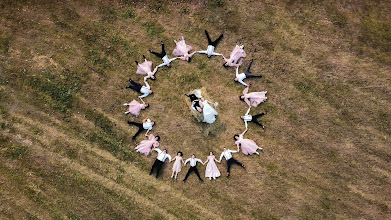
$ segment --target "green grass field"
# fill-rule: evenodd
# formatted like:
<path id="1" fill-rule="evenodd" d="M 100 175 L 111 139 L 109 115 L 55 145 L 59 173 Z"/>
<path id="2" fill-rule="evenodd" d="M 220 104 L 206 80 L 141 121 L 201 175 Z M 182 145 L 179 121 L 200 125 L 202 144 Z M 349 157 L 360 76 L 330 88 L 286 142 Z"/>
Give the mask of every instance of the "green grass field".
<path id="1" fill-rule="evenodd" d="M 319 1 L 313 0 L 281 1 L 234 1 L 222 0 L 162 1 L 96 1 L 2 0 L 0 4 L 0 219 L 377 219 L 391 219 L 391 11 L 390 1 Z M 247 56 L 241 70 L 254 58 L 252 72 L 264 76 L 260 79 L 249 79 L 251 91 L 268 91 L 268 100 L 252 110 L 252 114 L 269 112 L 262 120 L 266 127 L 265 132 L 254 124 L 250 125 L 246 137 L 255 140 L 265 151 L 259 155 L 245 156 L 241 153 L 233 156 L 247 166 L 246 170 L 233 166 L 230 179 L 223 176 L 214 181 L 207 180 L 201 185 L 193 174 L 184 185 L 182 180 L 189 166 L 182 168 L 178 182 L 170 178 L 172 164 L 165 164 L 163 178 L 156 179 L 147 174 L 157 154 L 146 157 L 135 152 L 134 148 L 144 137 L 140 135 L 135 143 L 130 140 L 136 129 L 127 124 L 127 120 L 141 121 L 146 116 L 157 122 L 152 132 L 161 137 L 160 145 L 173 155 L 180 149 L 187 159 L 193 152 L 204 161 L 211 150 L 219 157 L 224 146 L 235 150 L 233 135 L 245 129 L 240 117 L 248 108 L 238 99 L 244 87 L 234 81 L 235 69 L 222 67 L 223 61 L 219 56 L 209 59 L 204 55 L 195 55 L 190 63 L 175 60 L 171 68 L 161 68 L 150 83 L 154 94 L 144 99 L 151 105 L 136 119 L 124 114 L 126 109 L 122 104 L 136 98 L 137 94 L 126 88 L 128 77 L 141 82 L 142 76 L 136 74 L 135 60 L 141 61 L 143 53 L 156 65 L 160 60 L 148 53 L 148 49 L 160 50 L 160 41 L 165 41 L 167 52 L 171 53 L 181 35 L 196 50 L 206 49 L 205 28 L 213 38 L 224 32 L 224 38 L 215 51 L 228 55 L 236 44 L 245 45 Z M 199 123 L 192 117 L 184 94 L 203 86 L 212 100 L 218 102 L 218 120 L 211 126 Z M 225 160 L 218 168 L 225 175 Z M 203 176 L 206 168 L 198 166 Z"/>

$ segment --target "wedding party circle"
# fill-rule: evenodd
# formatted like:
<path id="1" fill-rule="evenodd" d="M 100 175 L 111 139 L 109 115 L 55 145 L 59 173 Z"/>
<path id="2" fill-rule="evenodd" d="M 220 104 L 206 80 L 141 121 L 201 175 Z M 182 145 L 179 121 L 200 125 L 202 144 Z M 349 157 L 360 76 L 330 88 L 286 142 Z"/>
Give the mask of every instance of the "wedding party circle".
<path id="1" fill-rule="evenodd" d="M 143 99 L 154 93 L 147 80 L 156 80 L 155 75 L 160 68 L 167 67 L 171 67 L 172 61 L 181 60 L 187 62 L 191 62 L 191 58 L 196 54 L 205 54 L 209 59 L 213 56 L 222 57 L 224 61 L 223 67 L 231 68 L 235 68 L 235 76 L 234 81 L 239 83 L 245 87 L 242 93 L 239 97 L 248 107 L 246 112 L 241 117 L 245 128 L 243 132 L 239 134 L 232 134 L 237 149 L 230 149 L 223 147 L 219 157 L 216 157 L 211 151 L 204 162 L 193 154 L 187 160 L 183 159 L 183 154 L 179 149 L 173 158 L 165 149 L 160 149 L 160 136 L 151 134 L 155 123 L 151 118 L 147 117 L 140 121 L 128 121 L 129 125 L 137 128 L 137 132 L 133 135 L 132 140 L 135 140 L 141 133 L 145 132 L 146 140 L 143 140 L 134 148 L 136 152 L 148 156 L 154 151 L 157 155 L 149 174 L 152 175 L 155 171 L 155 177 L 158 178 L 161 173 L 163 165 L 166 160 L 173 162 L 171 178 L 177 179 L 182 166 L 191 165 L 183 180 L 185 183 L 190 174 L 194 172 L 202 183 L 203 181 L 197 168 L 197 163 L 206 165 L 205 172 L 205 177 L 214 180 L 221 175 L 216 163 L 221 163 L 224 158 L 226 161 L 226 170 L 225 175 L 229 178 L 231 171 L 231 166 L 235 164 L 245 169 L 246 166 L 234 158 L 233 154 L 241 152 L 245 155 L 259 154 L 263 150 L 255 141 L 243 137 L 248 130 L 248 123 L 254 123 L 265 131 L 265 127 L 261 122 L 261 118 L 266 112 L 259 113 L 254 115 L 250 114 L 251 109 L 256 107 L 267 100 L 267 91 L 249 92 L 250 84 L 243 81 L 248 78 L 260 78 L 263 76 L 251 73 L 251 67 L 253 63 L 253 58 L 249 63 L 243 72 L 239 71 L 247 55 L 244 49 L 244 45 L 236 45 L 227 59 L 223 54 L 214 52 L 219 43 L 223 38 L 223 33 L 213 41 L 208 33 L 205 29 L 205 34 L 208 44 L 206 50 L 192 51 L 193 47 L 185 43 L 184 37 L 179 41 L 174 40 L 176 46 L 172 53 L 176 57 L 170 58 L 166 52 L 164 42 L 161 42 L 161 52 L 157 52 L 149 50 L 149 53 L 161 59 L 162 63 L 153 68 L 153 63 L 143 55 L 143 63 L 136 61 L 137 69 L 136 74 L 143 75 L 143 84 L 135 81 L 132 76 L 129 79 L 129 84 L 125 87 L 140 94 L 137 99 L 123 105 L 128 109 L 125 113 L 132 115 L 136 118 L 140 116 L 142 110 L 149 108 L 151 106 Z M 188 98 L 189 110 L 194 118 L 200 123 L 214 124 L 219 114 L 217 110 L 219 103 L 206 98 L 205 90 L 199 88 L 185 94 Z"/>

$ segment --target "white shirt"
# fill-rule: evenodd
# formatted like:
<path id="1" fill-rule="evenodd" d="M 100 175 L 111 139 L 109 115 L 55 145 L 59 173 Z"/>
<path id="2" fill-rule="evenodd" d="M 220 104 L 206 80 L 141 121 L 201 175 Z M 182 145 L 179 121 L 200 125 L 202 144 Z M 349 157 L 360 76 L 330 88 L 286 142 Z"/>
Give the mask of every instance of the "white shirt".
<path id="1" fill-rule="evenodd" d="M 149 84 L 145 81 L 145 86 L 142 86 L 140 90 L 140 92 L 144 95 L 138 97 L 143 98 L 149 95 L 149 92 L 150 88 Z"/>
<path id="2" fill-rule="evenodd" d="M 196 166 L 196 164 L 197 162 L 202 163 L 202 161 L 200 159 L 196 158 L 190 158 L 185 161 L 185 166 L 190 160 L 190 166 L 192 167 Z"/>
<path id="3" fill-rule="evenodd" d="M 247 84 L 242 81 L 246 78 L 246 77 L 245 73 L 240 73 L 239 75 L 238 70 L 238 66 L 236 69 L 236 78 L 238 78 L 238 82 L 239 82 L 244 85 L 247 86 L 249 86 Z"/>
<path id="4" fill-rule="evenodd" d="M 152 130 L 153 126 L 151 120 L 149 119 L 147 119 L 147 121 L 143 123 L 143 128 L 147 130 Z"/>
<path id="5" fill-rule="evenodd" d="M 205 54 L 216 55 L 218 56 L 222 54 L 216 53 L 214 51 L 215 47 L 211 45 L 208 45 L 208 46 L 207 50 L 199 51 L 197 52 L 200 53 Z"/>
<path id="6" fill-rule="evenodd" d="M 214 52 L 215 47 L 211 45 L 208 45 L 207 52 L 207 54 L 213 54 Z"/>
<path id="7" fill-rule="evenodd" d="M 158 152 L 157 160 L 164 162 L 167 158 L 168 158 L 171 163 L 171 156 L 169 154 L 165 153 L 158 148 L 157 148 L 152 149 Z"/>
<path id="8" fill-rule="evenodd" d="M 177 59 L 178 58 L 173 58 L 169 59 L 168 56 L 169 55 L 165 55 L 162 59 L 163 63 L 159 65 L 158 64 L 158 68 L 164 66 L 165 66 L 173 61 Z"/>
<path id="9" fill-rule="evenodd" d="M 252 120 L 252 116 L 250 115 L 249 114 L 251 108 L 249 108 L 243 118 L 243 119 L 245 123 L 245 127 L 247 128 L 247 123 L 251 121 Z"/>
<path id="10" fill-rule="evenodd" d="M 231 150 L 225 150 L 227 151 L 223 151 L 221 154 L 220 158 L 220 162 L 223 157 L 227 160 L 227 161 L 232 158 L 232 154 L 230 153 L 237 153 L 237 151 Z"/>

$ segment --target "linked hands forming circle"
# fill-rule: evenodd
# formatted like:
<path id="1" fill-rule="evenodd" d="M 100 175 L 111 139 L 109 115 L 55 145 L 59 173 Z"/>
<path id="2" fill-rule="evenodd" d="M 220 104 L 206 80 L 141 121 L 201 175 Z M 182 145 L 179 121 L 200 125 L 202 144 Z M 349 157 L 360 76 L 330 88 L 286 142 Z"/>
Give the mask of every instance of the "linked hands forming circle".
<path id="1" fill-rule="evenodd" d="M 140 101 L 134 100 L 123 105 L 129 107 L 125 114 L 131 114 L 138 117 L 143 109 L 148 108 L 149 104 L 145 103 L 143 99 L 153 93 L 147 81 L 148 79 L 155 80 L 155 74 L 159 68 L 166 66 L 170 66 L 173 61 L 178 59 L 189 62 L 192 56 L 196 54 L 205 54 L 209 57 L 214 56 L 222 56 L 225 62 L 224 66 L 236 68 L 236 76 L 234 80 L 240 83 L 246 87 L 240 97 L 248 106 L 247 112 L 241 117 L 245 124 L 245 129 L 243 133 L 234 135 L 235 143 L 237 146 L 237 150 L 231 150 L 224 147 L 219 159 L 216 159 L 211 151 L 206 161 L 203 162 L 194 155 L 186 160 L 182 160 L 183 153 L 179 151 L 173 159 L 164 148 L 164 150 L 159 149 L 159 143 L 160 137 L 152 134 L 147 135 L 152 129 L 155 123 L 148 118 L 146 118 L 141 122 L 128 121 L 129 124 L 138 128 L 138 130 L 132 138 L 133 140 L 146 129 L 147 140 L 141 141 L 139 145 L 135 147 L 136 151 L 147 156 L 154 150 L 158 153 L 157 157 L 151 169 L 150 176 L 156 169 L 156 178 L 158 177 L 165 160 L 174 161 L 172 176 L 176 178 L 178 174 L 181 170 L 181 166 L 190 163 L 190 168 L 183 181 L 186 181 L 190 173 L 195 172 L 200 180 L 203 181 L 199 174 L 196 166 L 198 162 L 202 164 L 207 164 L 205 176 L 211 179 L 215 179 L 221 175 L 215 163 L 220 162 L 224 157 L 227 161 L 227 171 L 226 176 L 230 176 L 230 168 L 232 164 L 236 164 L 244 168 L 246 167 L 232 157 L 232 153 L 236 153 L 242 151 L 244 155 L 259 154 L 258 150 L 264 151 L 253 140 L 243 138 L 248 129 L 248 123 L 252 122 L 265 129 L 265 127 L 259 122 L 259 118 L 267 113 L 263 113 L 255 115 L 250 115 L 251 107 L 256 107 L 267 99 L 266 95 L 267 91 L 257 92 L 249 92 L 249 85 L 244 82 L 244 79 L 252 77 L 259 78 L 263 76 L 251 74 L 250 70 L 253 60 L 251 60 L 244 72 L 239 73 L 239 68 L 242 64 L 245 57 L 247 56 L 244 50 L 244 45 L 240 46 L 236 45 L 228 59 L 219 53 L 215 52 L 216 47 L 223 37 L 222 33 L 216 40 L 212 41 L 206 29 L 205 34 L 208 42 L 208 46 L 206 50 L 190 52 L 193 48 L 189 45 L 187 45 L 183 37 L 178 43 L 175 39 L 176 46 L 173 52 L 174 58 L 169 58 L 165 50 L 164 43 L 161 43 L 161 51 L 160 53 L 149 50 L 149 52 L 160 58 L 163 62 L 152 70 L 152 61 L 148 61 L 143 54 L 144 61 L 142 64 L 135 61 L 137 65 L 137 74 L 145 75 L 143 85 L 134 81 L 130 77 L 129 84 L 125 87 L 142 94 L 138 97 Z M 202 114 L 202 122 L 211 124 L 215 122 L 218 112 L 214 109 L 218 106 L 217 102 L 213 103 L 203 98 L 200 89 L 196 89 L 190 94 L 186 94 L 189 98 L 191 102 L 191 110 L 196 114 Z"/>

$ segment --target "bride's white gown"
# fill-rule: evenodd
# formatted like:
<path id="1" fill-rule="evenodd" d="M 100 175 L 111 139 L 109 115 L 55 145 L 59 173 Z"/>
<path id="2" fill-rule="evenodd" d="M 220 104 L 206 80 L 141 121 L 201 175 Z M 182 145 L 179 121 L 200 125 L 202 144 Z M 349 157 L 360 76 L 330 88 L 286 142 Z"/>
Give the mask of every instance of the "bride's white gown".
<path id="1" fill-rule="evenodd" d="M 211 124 L 216 120 L 216 115 L 218 115 L 218 113 L 213 107 L 208 104 L 207 100 L 201 103 L 204 105 L 203 110 L 203 118 L 204 116 L 203 122 L 205 122 Z"/>

